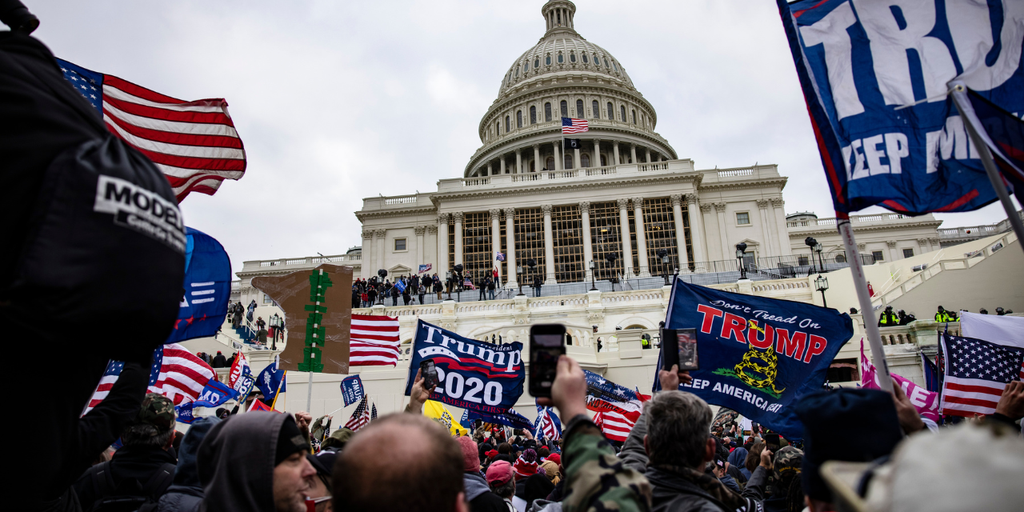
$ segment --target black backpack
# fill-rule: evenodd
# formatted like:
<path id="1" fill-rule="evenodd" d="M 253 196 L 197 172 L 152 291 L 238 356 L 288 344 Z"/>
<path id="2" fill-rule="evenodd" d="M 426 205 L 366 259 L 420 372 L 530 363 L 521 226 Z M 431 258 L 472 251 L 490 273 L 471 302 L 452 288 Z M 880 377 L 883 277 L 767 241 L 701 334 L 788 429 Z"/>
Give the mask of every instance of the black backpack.
<path id="1" fill-rule="evenodd" d="M 166 462 L 143 483 L 132 479 L 121 480 L 120 484 L 115 484 L 110 473 L 108 461 L 92 467 L 89 471 L 94 492 L 97 498 L 89 510 L 93 512 L 131 512 L 139 510 L 148 504 L 155 504 L 171 484 L 173 480 L 176 465 Z"/>

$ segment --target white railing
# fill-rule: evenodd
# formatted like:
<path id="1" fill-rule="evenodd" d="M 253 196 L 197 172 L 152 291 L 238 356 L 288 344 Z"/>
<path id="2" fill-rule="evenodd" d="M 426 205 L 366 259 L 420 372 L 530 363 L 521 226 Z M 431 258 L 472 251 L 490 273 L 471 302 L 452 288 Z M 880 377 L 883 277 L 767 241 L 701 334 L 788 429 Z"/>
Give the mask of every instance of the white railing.
<path id="1" fill-rule="evenodd" d="M 747 169 L 743 169 L 721 170 L 717 172 L 718 176 L 721 178 L 732 177 L 747 176 L 751 176 L 755 173 L 753 168 L 749 168 Z"/>
<path id="2" fill-rule="evenodd" d="M 656 163 L 642 164 L 639 165 L 639 171 L 644 172 L 660 170 L 668 170 L 668 162 L 654 162 Z"/>
<path id="3" fill-rule="evenodd" d="M 386 197 L 384 202 L 387 205 L 408 204 L 417 203 L 417 196 L 412 195 L 410 196 L 404 196 Z"/>
<path id="4" fill-rule="evenodd" d="M 484 185 L 488 185 L 490 182 L 489 178 L 473 178 L 469 179 L 463 179 L 463 186 L 468 187 L 480 186 Z"/>

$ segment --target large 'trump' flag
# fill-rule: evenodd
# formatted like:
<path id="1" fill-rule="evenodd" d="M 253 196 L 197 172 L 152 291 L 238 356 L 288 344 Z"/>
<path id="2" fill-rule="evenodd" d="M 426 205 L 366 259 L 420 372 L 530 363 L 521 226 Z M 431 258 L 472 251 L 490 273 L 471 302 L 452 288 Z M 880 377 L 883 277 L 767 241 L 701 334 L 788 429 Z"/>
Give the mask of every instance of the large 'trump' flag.
<path id="1" fill-rule="evenodd" d="M 995 343 L 977 339 L 943 334 L 941 343 L 945 364 L 940 407 L 942 414 L 971 417 L 976 414 L 988 415 L 993 413 L 1005 387 L 1012 380 L 1024 380 L 1024 349 L 1007 343 Z"/>
<path id="2" fill-rule="evenodd" d="M 113 76 L 92 71 L 63 60 L 57 59 L 66 80 L 99 111 L 109 131 L 150 158 L 165 175 L 170 183 L 179 203 L 192 191 L 213 195 L 224 179 L 240 179 L 246 168 L 245 151 L 228 112 L 226 100 L 220 98 L 185 101 L 166 96 Z"/>
<path id="3" fill-rule="evenodd" d="M 837 212 L 852 212 L 874 205 L 910 214 L 974 210 L 997 199 L 953 100 L 946 94 L 954 79 L 986 99 L 1019 117 L 1024 111 L 1024 67 L 1020 66 L 1024 36 L 1024 2 L 1013 0 L 938 2 L 929 1 L 897 2 L 878 0 L 803 0 L 791 3 L 777 0 Z"/>
<path id="4" fill-rule="evenodd" d="M 399 322 L 397 318 L 387 316 L 365 315 L 352 314 L 350 336 L 350 347 L 349 366 L 397 365 L 399 356 L 400 345 L 399 334 Z"/>
<path id="5" fill-rule="evenodd" d="M 439 384 L 431 394 L 430 399 L 458 407 L 494 414 L 504 413 L 512 407 L 522 394 L 525 377 L 525 366 L 521 358 L 522 343 L 517 342 L 498 345 L 467 338 L 420 320 L 417 324 L 405 395 L 409 395 L 421 361 L 430 358 L 437 369 Z"/>
<path id="6" fill-rule="evenodd" d="M 693 385 L 679 388 L 701 397 L 709 403 L 729 408 L 794 440 L 802 439 L 802 425 L 791 409 L 803 395 L 821 389 L 829 366 L 837 353 L 853 334 L 852 321 L 847 314 L 809 304 L 720 291 L 690 284 L 678 279 L 673 286 L 667 314 L 666 327 L 670 329 L 694 328 L 696 332 L 700 370 L 691 371 Z M 660 386 L 655 374 L 655 390 Z"/>

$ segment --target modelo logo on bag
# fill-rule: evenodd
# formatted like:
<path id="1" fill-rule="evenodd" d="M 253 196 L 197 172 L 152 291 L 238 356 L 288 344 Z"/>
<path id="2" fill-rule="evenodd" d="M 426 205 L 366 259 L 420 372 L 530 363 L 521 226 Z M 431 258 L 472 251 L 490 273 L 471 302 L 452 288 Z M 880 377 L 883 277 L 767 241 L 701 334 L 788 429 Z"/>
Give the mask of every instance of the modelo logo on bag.
<path id="1" fill-rule="evenodd" d="M 94 212 L 112 214 L 116 225 L 131 229 L 163 243 L 184 254 L 186 246 L 186 238 L 179 208 L 175 203 L 166 200 L 153 192 L 137 186 L 131 182 L 115 177 L 100 175 L 98 178 Z"/>

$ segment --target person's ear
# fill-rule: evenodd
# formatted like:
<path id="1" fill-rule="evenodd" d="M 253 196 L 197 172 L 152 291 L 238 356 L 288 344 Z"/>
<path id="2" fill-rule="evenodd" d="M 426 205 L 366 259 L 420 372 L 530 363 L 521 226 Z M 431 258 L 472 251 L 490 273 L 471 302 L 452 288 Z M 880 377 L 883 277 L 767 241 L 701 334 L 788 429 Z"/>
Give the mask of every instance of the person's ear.
<path id="1" fill-rule="evenodd" d="M 703 462 L 705 463 L 709 462 L 713 460 L 716 449 L 716 443 L 714 439 L 709 437 L 707 441 L 705 453 Z"/>
<path id="2" fill-rule="evenodd" d="M 457 497 L 456 504 L 456 512 L 470 512 L 469 505 L 466 500 L 466 496 L 464 492 L 460 492 Z"/>

